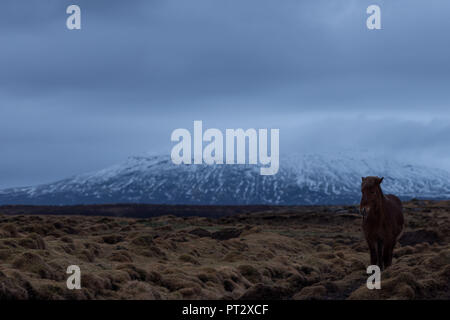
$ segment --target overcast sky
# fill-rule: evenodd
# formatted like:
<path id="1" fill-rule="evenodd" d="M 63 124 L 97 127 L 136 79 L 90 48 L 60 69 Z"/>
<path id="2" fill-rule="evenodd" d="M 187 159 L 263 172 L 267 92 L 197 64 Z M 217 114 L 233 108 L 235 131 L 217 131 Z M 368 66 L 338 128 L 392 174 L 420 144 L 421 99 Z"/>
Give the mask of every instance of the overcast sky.
<path id="1" fill-rule="evenodd" d="M 97 0 L 1 0 L 0 10 L 0 188 L 49 182 L 75 174 L 96 170 L 125 160 L 128 156 L 147 153 L 170 154 L 170 133 L 177 128 L 192 128 L 193 120 L 203 120 L 204 127 L 233 128 L 280 128 L 281 153 L 351 150 L 368 150 L 413 162 L 450 169 L 450 0 L 398 0 L 394 1 L 356 0 L 140 0 L 127 1 Z M 80 5 L 82 12 L 82 30 L 66 30 L 66 7 L 71 4 Z M 382 31 L 366 29 L 366 8 L 372 4 L 380 5 L 382 12 Z"/>

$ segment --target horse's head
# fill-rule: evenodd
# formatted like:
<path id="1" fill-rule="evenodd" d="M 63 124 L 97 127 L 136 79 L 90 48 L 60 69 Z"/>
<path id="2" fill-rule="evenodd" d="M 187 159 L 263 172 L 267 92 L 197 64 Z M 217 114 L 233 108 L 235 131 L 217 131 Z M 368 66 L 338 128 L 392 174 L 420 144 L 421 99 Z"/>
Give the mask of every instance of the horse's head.
<path id="1" fill-rule="evenodd" d="M 383 177 L 380 178 L 375 176 L 369 176 L 367 177 L 362 177 L 361 188 L 362 196 L 360 204 L 360 212 L 365 216 L 368 210 L 372 207 L 376 205 L 381 198 L 382 193 L 380 185 L 383 180 Z"/>

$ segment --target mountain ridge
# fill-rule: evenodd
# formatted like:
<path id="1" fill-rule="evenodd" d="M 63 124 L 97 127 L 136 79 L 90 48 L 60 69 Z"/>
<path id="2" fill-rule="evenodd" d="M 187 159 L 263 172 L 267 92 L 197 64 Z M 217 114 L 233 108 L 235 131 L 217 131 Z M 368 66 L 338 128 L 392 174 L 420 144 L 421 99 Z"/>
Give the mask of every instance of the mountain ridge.
<path id="1" fill-rule="evenodd" d="M 78 175 L 52 183 L 35 186 L 0 190 L 0 205 L 12 204 L 57 205 L 128 203 L 212 205 L 302 205 L 353 204 L 359 202 L 360 192 L 359 187 L 361 176 L 372 175 L 384 176 L 383 189 L 386 193 L 393 193 L 406 200 L 411 198 L 450 199 L 450 173 L 444 170 L 409 164 L 369 154 L 349 153 L 337 154 L 310 154 L 296 155 L 280 158 L 280 170 L 275 176 L 260 176 L 258 165 L 174 165 L 168 156 L 131 156 L 124 162 L 95 172 Z"/>

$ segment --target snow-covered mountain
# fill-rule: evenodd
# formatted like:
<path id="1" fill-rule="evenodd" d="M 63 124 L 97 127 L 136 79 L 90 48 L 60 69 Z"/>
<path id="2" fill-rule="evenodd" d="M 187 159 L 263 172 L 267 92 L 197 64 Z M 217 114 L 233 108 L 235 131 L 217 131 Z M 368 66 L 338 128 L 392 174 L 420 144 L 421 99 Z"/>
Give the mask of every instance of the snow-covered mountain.
<path id="1" fill-rule="evenodd" d="M 55 205 L 76 204 L 131 203 L 176 204 L 277 204 L 283 205 L 302 204 L 350 204 L 359 202 L 361 176 L 376 175 L 385 177 L 382 187 L 385 193 L 393 193 L 405 199 L 410 198 L 450 199 L 450 173 L 444 170 L 412 165 L 365 154 L 348 153 L 338 154 L 308 154 L 280 158 L 280 170 L 275 176 L 261 176 L 257 165 L 174 165 L 168 156 L 130 157 L 125 163 L 113 166 L 97 172 L 76 176 L 53 183 L 30 187 L 8 189 L 0 191 L 0 204 L 51 204 Z"/>

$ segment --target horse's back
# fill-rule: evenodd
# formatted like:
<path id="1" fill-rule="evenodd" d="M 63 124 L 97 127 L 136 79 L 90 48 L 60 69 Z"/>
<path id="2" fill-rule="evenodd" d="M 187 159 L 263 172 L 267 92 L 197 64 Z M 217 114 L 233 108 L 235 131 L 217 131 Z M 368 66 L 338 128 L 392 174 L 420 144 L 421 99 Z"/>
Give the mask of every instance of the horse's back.
<path id="1" fill-rule="evenodd" d="M 400 199 L 396 196 L 392 194 L 390 194 L 385 195 L 385 196 L 390 203 L 392 205 L 398 208 L 398 209 L 402 210 L 402 203 Z"/>
<path id="2" fill-rule="evenodd" d="M 400 229 L 404 228 L 403 227 L 404 220 L 402 210 L 402 203 L 400 199 L 396 196 L 391 194 L 389 194 L 385 196 L 387 201 L 386 201 L 388 205 L 387 208 L 389 212 L 389 213 L 394 219 Z"/>

